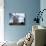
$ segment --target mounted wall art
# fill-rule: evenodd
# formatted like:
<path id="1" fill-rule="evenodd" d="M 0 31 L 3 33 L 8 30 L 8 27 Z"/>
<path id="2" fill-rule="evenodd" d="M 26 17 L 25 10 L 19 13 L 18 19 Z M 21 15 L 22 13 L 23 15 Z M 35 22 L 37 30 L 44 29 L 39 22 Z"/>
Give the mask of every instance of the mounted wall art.
<path id="1" fill-rule="evenodd" d="M 25 13 L 9 13 L 9 25 L 25 25 Z"/>

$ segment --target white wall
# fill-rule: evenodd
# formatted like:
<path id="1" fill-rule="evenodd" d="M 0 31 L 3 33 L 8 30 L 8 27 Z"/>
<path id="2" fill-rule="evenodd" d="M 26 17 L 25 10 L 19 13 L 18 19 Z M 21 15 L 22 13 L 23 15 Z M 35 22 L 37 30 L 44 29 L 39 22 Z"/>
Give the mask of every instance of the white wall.
<path id="1" fill-rule="evenodd" d="M 0 42 L 4 41 L 4 7 L 3 9 L 4 5 L 4 0 L 0 0 Z"/>
<path id="2" fill-rule="evenodd" d="M 43 11 L 41 10 L 46 9 L 46 0 L 40 0 L 40 10 Z M 44 22 L 40 21 L 40 24 L 46 27 L 46 11 L 44 11 L 42 17 L 43 17 L 43 21 Z"/>

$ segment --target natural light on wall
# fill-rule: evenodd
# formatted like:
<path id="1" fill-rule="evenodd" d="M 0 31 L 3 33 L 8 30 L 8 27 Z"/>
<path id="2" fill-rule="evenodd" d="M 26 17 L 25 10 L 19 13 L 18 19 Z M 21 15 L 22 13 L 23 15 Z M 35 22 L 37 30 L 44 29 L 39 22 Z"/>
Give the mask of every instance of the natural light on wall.
<path id="1" fill-rule="evenodd" d="M 4 40 L 4 0 L 0 0 L 0 42 L 3 42 Z"/>

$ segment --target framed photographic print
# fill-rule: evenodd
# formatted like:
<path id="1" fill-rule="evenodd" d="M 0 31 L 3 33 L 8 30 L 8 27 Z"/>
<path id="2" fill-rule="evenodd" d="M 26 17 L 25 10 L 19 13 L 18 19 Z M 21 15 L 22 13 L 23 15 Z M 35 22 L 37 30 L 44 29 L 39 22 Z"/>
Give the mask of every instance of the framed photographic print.
<path id="1" fill-rule="evenodd" d="M 25 25 L 25 13 L 9 13 L 9 25 Z"/>

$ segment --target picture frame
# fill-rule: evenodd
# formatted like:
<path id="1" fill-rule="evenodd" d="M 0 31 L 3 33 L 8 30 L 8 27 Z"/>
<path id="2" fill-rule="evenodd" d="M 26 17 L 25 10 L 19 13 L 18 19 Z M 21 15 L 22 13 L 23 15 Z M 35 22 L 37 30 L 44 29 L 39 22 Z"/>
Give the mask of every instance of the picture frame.
<path id="1" fill-rule="evenodd" d="M 9 25 L 25 25 L 25 13 L 9 13 Z"/>

